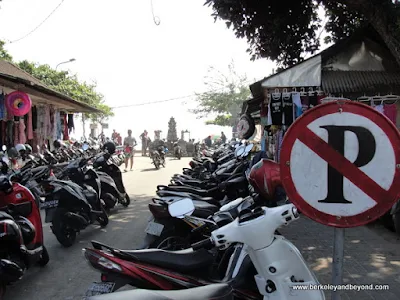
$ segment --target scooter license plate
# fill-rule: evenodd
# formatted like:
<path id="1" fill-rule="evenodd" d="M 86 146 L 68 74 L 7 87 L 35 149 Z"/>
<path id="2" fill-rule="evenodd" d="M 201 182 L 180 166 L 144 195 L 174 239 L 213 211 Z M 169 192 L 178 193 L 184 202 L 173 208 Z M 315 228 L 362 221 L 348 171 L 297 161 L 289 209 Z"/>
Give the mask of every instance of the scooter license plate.
<path id="1" fill-rule="evenodd" d="M 52 222 L 54 214 L 56 210 L 56 208 L 48 208 L 50 209 L 46 209 L 45 222 L 45 223 L 49 223 Z"/>
<path id="2" fill-rule="evenodd" d="M 94 281 L 87 291 L 85 296 L 88 297 L 105 294 L 112 293 L 113 289 L 114 289 L 115 283 L 113 282 L 95 282 Z"/>
<path id="3" fill-rule="evenodd" d="M 41 209 L 46 209 L 46 210 L 51 208 L 55 208 L 58 207 L 59 200 L 51 200 L 49 201 L 45 201 L 45 202 L 41 204 Z"/>
<path id="4" fill-rule="evenodd" d="M 164 225 L 151 221 L 152 222 L 149 222 L 145 230 L 146 233 L 156 236 L 160 236 L 163 230 L 164 226 Z"/>

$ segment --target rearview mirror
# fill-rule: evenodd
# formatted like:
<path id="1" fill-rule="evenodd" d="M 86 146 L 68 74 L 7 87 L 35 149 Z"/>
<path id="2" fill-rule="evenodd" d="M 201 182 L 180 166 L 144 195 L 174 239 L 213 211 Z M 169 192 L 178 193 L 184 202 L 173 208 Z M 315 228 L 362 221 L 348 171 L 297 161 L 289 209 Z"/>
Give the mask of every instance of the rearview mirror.
<path id="1" fill-rule="evenodd" d="M 2 148 L 3 151 L 6 151 L 7 149 L 6 145 L 3 145 Z"/>
<path id="2" fill-rule="evenodd" d="M 235 155 L 237 158 L 242 156 L 244 154 L 245 150 L 246 147 L 244 146 L 241 146 L 237 147 L 235 151 Z"/>
<path id="3" fill-rule="evenodd" d="M 89 149 L 89 145 L 86 143 L 84 143 L 82 147 L 82 151 L 83 150 L 85 151 Z"/>
<path id="4" fill-rule="evenodd" d="M 195 209 L 194 205 L 192 200 L 188 198 L 184 198 L 175 201 L 172 203 L 168 205 L 168 209 L 169 213 L 172 217 L 180 218 L 184 218 L 187 215 L 191 215 Z"/>
<path id="5" fill-rule="evenodd" d="M 244 148 L 243 155 L 242 153 L 241 157 L 245 157 L 250 153 L 254 146 L 254 144 L 250 144 L 248 145 Z"/>
<path id="6" fill-rule="evenodd" d="M 8 158 L 4 156 L 2 159 L 2 161 L 8 165 L 10 161 L 9 160 Z"/>

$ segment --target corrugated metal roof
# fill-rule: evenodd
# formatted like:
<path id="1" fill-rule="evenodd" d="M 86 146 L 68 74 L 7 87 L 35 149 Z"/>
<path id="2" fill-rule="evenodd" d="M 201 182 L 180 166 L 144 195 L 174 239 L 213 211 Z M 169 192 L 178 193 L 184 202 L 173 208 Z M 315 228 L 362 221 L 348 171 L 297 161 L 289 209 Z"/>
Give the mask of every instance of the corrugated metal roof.
<path id="1" fill-rule="evenodd" d="M 11 76 L 23 79 L 27 81 L 29 81 L 37 85 L 48 88 L 39 80 L 35 78 L 35 77 L 21 69 L 14 64 L 10 62 L 4 60 L 0 60 L 0 73 Z"/>
<path id="2" fill-rule="evenodd" d="M 379 93 L 383 94 L 398 93 L 400 92 L 400 72 L 372 71 L 336 71 L 324 70 L 322 73 L 322 90 L 327 93 L 337 94 L 354 93 L 371 93 L 375 94 Z"/>

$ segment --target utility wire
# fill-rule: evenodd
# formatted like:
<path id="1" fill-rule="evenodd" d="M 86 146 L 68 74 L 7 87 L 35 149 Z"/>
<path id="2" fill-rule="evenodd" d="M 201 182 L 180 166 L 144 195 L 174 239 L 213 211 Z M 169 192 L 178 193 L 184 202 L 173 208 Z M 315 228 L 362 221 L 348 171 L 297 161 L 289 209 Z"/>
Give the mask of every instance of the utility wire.
<path id="1" fill-rule="evenodd" d="M 24 39 L 32 34 L 42 26 L 57 10 L 63 3 L 66 0 L 61 0 L 61 1 L 53 10 L 46 18 L 33 29 L 25 35 L 20 38 L 13 41 L 9 41 L 9 43 L 15 43 Z"/>
<path id="2" fill-rule="evenodd" d="M 137 104 L 123 105 L 124 106 L 110 107 L 113 109 L 123 108 L 130 107 L 140 106 L 153 104 L 166 102 L 178 100 L 184 99 L 196 96 L 196 94 L 191 94 L 193 95 L 190 95 L 179 97 L 162 100 L 150 102 L 146 102 Z"/>
<path id="3" fill-rule="evenodd" d="M 160 21 L 161 22 L 159 17 L 155 15 L 154 10 L 153 4 L 153 0 L 150 0 L 151 7 L 152 17 L 153 15 L 153 20 L 156 26 L 159 26 L 160 25 Z"/>

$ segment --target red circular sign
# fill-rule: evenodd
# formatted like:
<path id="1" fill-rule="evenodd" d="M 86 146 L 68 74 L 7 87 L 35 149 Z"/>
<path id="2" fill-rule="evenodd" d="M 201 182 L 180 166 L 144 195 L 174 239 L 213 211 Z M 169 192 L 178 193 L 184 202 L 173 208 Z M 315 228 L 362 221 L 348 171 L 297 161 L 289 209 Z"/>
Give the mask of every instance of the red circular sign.
<path id="1" fill-rule="evenodd" d="M 398 168 L 400 164 L 400 134 L 395 125 L 381 113 L 366 105 L 350 101 L 336 101 L 320 105 L 308 111 L 298 118 L 288 130 L 284 137 L 280 156 L 281 178 L 288 197 L 303 214 L 317 222 L 330 226 L 344 228 L 362 226 L 378 218 L 387 212 L 398 199 L 400 188 L 400 176 Z M 353 153 L 352 162 L 344 156 Z M 315 182 L 309 185 L 301 183 L 310 183 L 312 178 Z M 345 186 L 348 192 L 345 197 Z M 354 143 L 348 142 L 350 137 Z M 317 167 L 324 164 L 324 168 Z M 373 173 L 371 167 L 375 165 Z"/>

